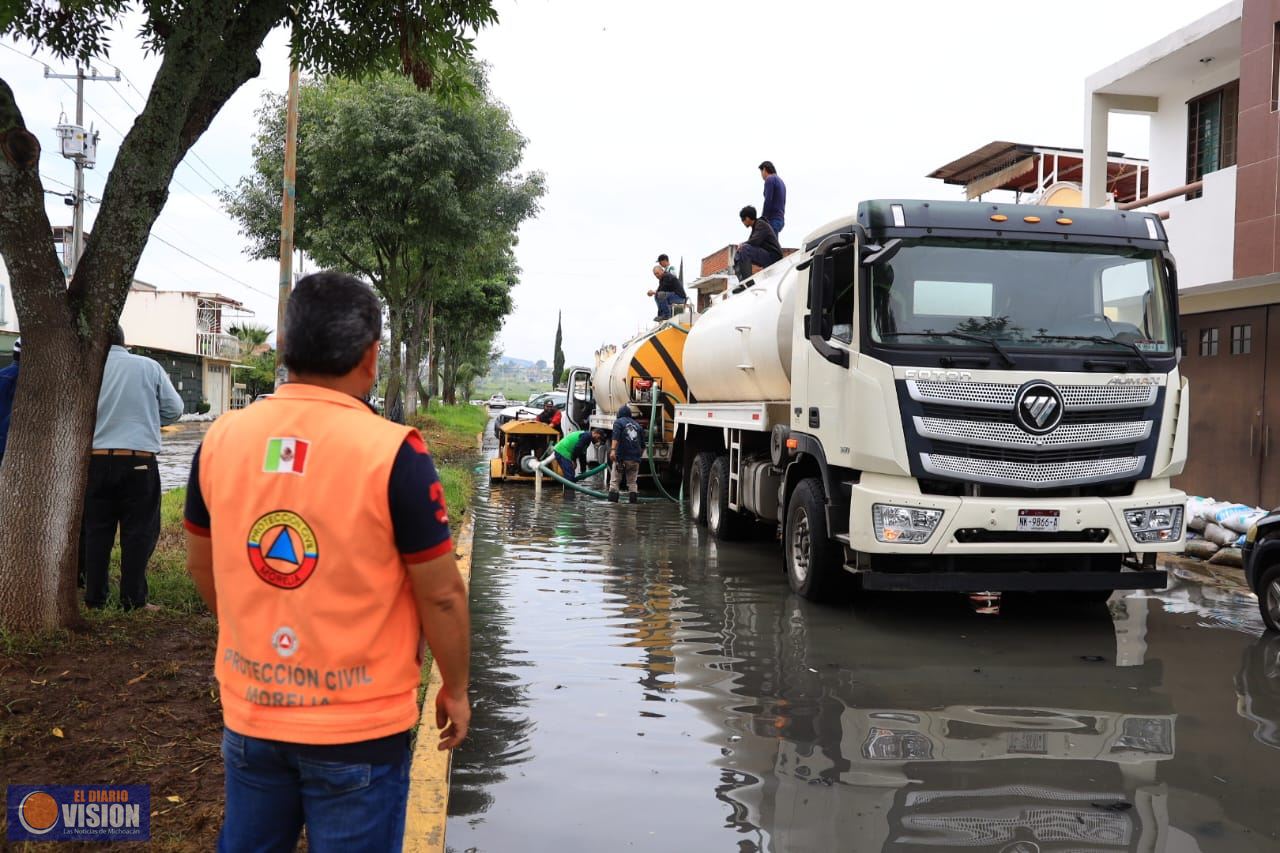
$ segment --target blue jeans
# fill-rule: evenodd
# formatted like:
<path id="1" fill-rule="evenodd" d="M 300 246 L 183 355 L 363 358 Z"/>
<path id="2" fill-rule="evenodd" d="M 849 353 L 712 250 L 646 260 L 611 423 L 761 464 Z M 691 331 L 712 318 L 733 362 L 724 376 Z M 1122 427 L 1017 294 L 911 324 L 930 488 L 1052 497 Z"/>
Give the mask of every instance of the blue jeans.
<path id="1" fill-rule="evenodd" d="M 750 277 L 752 273 L 752 265 L 768 267 L 782 258 L 777 254 L 749 244 L 744 244 L 736 251 L 735 266 L 735 272 L 739 279 L 744 279 Z"/>
<path id="2" fill-rule="evenodd" d="M 555 451 L 555 457 L 562 474 L 567 479 L 572 482 L 576 482 L 577 478 L 576 470 L 576 466 L 573 460 Z"/>
<path id="3" fill-rule="evenodd" d="M 772 218 L 767 220 L 773 228 L 776 235 L 779 235 L 783 229 L 784 225 L 784 220 L 781 218 Z"/>
<path id="4" fill-rule="evenodd" d="M 665 292 L 656 292 L 654 296 L 658 311 L 658 316 L 665 319 L 672 317 L 672 306 L 686 304 L 687 301 L 685 297 L 680 296 L 673 292 L 667 291 Z"/>
<path id="5" fill-rule="evenodd" d="M 367 764 L 318 760 L 301 756 L 297 747 L 246 736 L 224 729 L 222 752 L 225 769 L 225 817 L 218 844 L 219 853 L 240 853 L 244 851 L 293 851 L 305 822 L 310 850 L 317 853 L 367 851 L 401 851 L 409 782 L 410 756 L 408 749 L 396 764 Z"/>

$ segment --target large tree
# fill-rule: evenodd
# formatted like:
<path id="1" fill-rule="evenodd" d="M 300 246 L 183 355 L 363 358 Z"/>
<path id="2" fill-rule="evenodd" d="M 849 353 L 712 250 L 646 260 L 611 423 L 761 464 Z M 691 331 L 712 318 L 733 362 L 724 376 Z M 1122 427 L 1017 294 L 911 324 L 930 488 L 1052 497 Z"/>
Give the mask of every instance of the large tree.
<path id="1" fill-rule="evenodd" d="M 7 266 L 24 341 L 24 355 L 8 447 L 0 474 L 0 628 L 30 630 L 68 625 L 78 617 L 75 580 L 81 503 L 109 330 L 117 322 L 150 230 L 165 204 L 173 171 L 233 94 L 260 71 L 258 52 L 267 34 L 278 26 L 291 26 L 291 53 L 301 68 L 312 73 L 361 76 L 397 68 L 425 88 L 439 69 L 447 78 L 470 52 L 473 30 L 497 20 L 490 0 L 85 0 L 76 3 L 30 0 L 21 4 L 0 3 L 0 34 L 82 62 L 109 55 L 110 38 L 130 14 L 140 21 L 140 36 L 160 62 L 144 108 L 121 143 L 106 183 L 92 235 L 69 283 L 54 251 L 39 173 L 40 141 L 26 127 L 18 97 L 9 82 L 0 78 L 0 252 Z"/>
<path id="2" fill-rule="evenodd" d="M 478 259 L 500 257 L 514 242 L 518 224 L 535 213 L 543 188 L 542 175 L 517 173 L 525 143 L 506 109 L 489 96 L 481 68 L 461 63 L 452 70 L 468 84 L 444 94 L 419 91 L 402 79 L 386 76 L 360 81 L 324 78 L 303 87 L 300 103 L 295 243 L 321 265 L 342 268 L 370 280 L 387 306 L 390 346 L 387 412 L 404 391 L 410 412 L 416 401 L 422 355 L 434 349 L 429 330 L 454 322 L 437 310 L 439 298 L 460 270 L 472 272 Z M 223 197 L 230 212 L 240 223 L 256 257 L 270 257 L 275 252 L 283 130 L 280 99 L 272 97 L 261 110 L 253 173 Z"/>

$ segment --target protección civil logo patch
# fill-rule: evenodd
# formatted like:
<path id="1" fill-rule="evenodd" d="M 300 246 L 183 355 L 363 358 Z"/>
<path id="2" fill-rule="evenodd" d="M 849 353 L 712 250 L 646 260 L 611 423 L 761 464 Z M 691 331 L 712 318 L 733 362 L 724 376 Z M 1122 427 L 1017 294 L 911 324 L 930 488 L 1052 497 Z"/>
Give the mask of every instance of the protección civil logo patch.
<path id="1" fill-rule="evenodd" d="M 7 841 L 144 841 L 150 839 L 150 787 L 146 785 L 112 786 L 88 785 L 52 786 L 9 785 L 7 791 Z"/>

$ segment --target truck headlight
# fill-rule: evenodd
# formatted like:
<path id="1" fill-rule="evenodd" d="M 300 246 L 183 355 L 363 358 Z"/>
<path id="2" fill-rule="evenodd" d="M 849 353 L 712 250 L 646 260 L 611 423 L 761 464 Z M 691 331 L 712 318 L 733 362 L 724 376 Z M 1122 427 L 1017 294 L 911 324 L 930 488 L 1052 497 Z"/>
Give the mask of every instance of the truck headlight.
<path id="1" fill-rule="evenodd" d="M 1183 506 L 1166 506 L 1124 510 L 1125 519 L 1135 539 L 1140 542 L 1157 542 L 1176 541 L 1181 538 Z"/>
<path id="2" fill-rule="evenodd" d="M 873 525 L 876 538 L 879 542 L 909 544 L 921 544 L 927 542 L 943 515 L 943 510 L 881 504 L 873 504 Z"/>

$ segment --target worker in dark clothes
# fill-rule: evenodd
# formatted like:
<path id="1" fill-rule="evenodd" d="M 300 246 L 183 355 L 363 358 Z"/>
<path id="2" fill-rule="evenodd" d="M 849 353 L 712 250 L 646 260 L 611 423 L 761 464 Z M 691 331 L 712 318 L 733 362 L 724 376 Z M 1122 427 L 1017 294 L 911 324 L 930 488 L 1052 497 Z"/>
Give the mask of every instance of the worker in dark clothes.
<path id="1" fill-rule="evenodd" d="M 677 269 L 670 262 L 669 256 L 664 253 L 658 256 L 657 263 L 662 266 L 664 270 L 678 277 Z"/>
<path id="2" fill-rule="evenodd" d="M 655 321 L 666 320 L 672 318 L 672 306 L 686 304 L 687 299 L 683 286 L 678 277 L 660 264 L 654 266 L 652 270 L 659 283 L 656 290 L 647 291 L 648 295 L 654 296 L 658 312 Z"/>
<path id="3" fill-rule="evenodd" d="M 0 462 L 2 462 L 6 447 L 12 411 L 19 371 L 19 365 L 21 353 L 21 339 L 14 341 L 12 352 L 13 363 L 0 371 Z"/>
<path id="4" fill-rule="evenodd" d="M 543 410 L 536 418 L 537 421 L 553 427 L 563 435 L 563 430 L 561 425 L 562 419 L 562 413 L 556 406 L 554 400 L 548 398 L 543 405 Z"/>
<path id="5" fill-rule="evenodd" d="M 768 267 L 782 258 L 782 250 L 775 231 L 768 221 L 757 217 L 755 206 L 748 205 L 740 210 L 740 218 L 744 226 L 750 228 L 751 232 L 747 242 L 738 246 L 735 261 L 735 272 L 740 281 L 751 277 L 753 265 Z"/>
<path id="6" fill-rule="evenodd" d="M 125 347 L 123 331 L 118 325 L 113 331 L 100 389 L 82 526 L 82 564 L 86 581 L 85 605 L 99 609 L 107 603 L 109 558 L 119 528 L 121 549 L 120 605 L 125 609 L 159 609 L 147 603 L 146 567 L 159 538 L 161 487 L 156 457 L 161 448 L 161 425 L 177 422 L 183 411 L 183 402 L 162 366 L 152 359 L 129 353 Z"/>
<path id="7" fill-rule="evenodd" d="M 765 160 L 758 166 L 761 176 L 764 181 L 764 199 L 763 206 L 760 216 L 772 226 L 776 236 L 780 235 L 785 223 L 786 187 L 771 161 Z"/>

